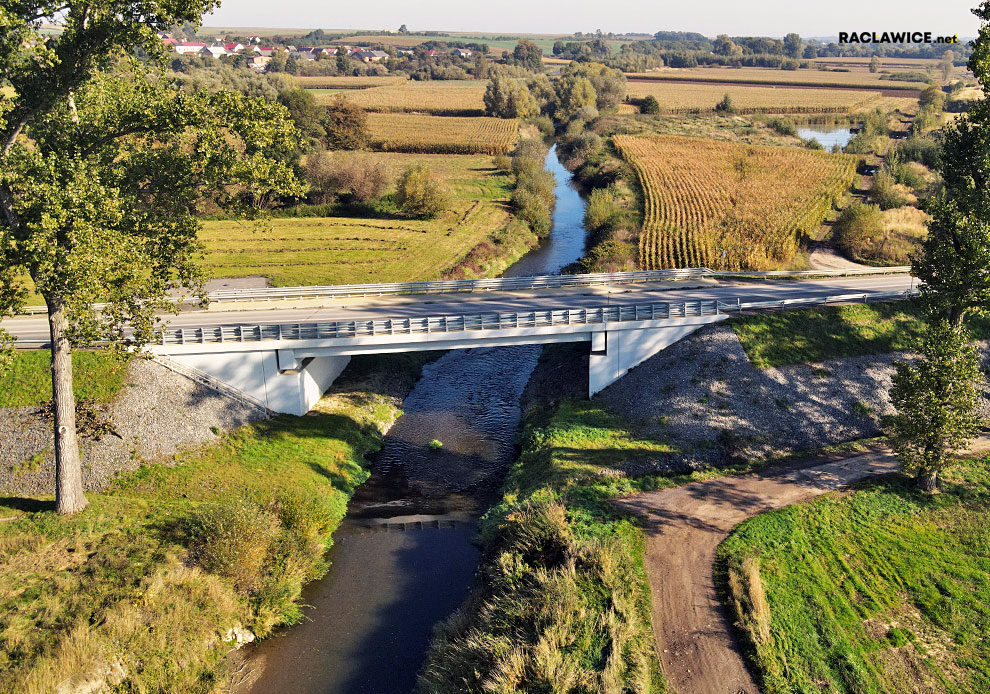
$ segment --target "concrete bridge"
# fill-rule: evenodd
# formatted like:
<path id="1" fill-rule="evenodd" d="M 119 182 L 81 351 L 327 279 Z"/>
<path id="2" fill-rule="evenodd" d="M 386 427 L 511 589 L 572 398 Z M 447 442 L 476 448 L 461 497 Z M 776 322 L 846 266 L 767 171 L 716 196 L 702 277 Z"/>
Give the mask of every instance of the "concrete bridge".
<path id="1" fill-rule="evenodd" d="M 802 278 L 780 282 L 765 277 L 701 282 L 700 270 L 688 278 L 679 270 L 676 277 L 638 277 L 646 273 L 616 273 L 597 283 L 583 275 L 548 278 L 511 278 L 509 289 L 497 286 L 498 280 L 481 280 L 475 292 L 468 283 L 450 293 L 434 294 L 417 283 L 414 296 L 391 289 L 410 285 L 374 285 L 348 289 L 348 296 L 360 295 L 361 299 L 343 299 L 333 288 L 273 289 L 279 305 L 227 304 L 232 310 L 220 313 L 182 312 L 147 350 L 188 375 L 201 374 L 276 412 L 303 414 L 313 406 L 354 355 L 569 342 L 590 342 L 588 390 L 590 396 L 611 384 L 635 366 L 703 326 L 742 311 L 769 310 L 820 304 L 903 298 L 913 292 L 913 281 L 907 274 L 828 277 Z M 2 324 L 23 342 L 43 341 L 48 328 L 43 318 L 17 318 Z M 257 289 L 252 296 L 237 296 L 233 300 L 258 302 Z M 312 295 L 324 297 L 314 307 Z M 294 299 L 295 305 L 286 309 L 284 302 Z"/>

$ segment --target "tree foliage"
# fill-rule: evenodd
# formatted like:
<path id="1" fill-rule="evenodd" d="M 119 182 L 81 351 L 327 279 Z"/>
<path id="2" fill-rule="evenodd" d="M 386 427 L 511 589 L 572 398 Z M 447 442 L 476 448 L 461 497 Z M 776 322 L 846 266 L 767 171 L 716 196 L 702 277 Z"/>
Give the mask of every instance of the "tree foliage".
<path id="1" fill-rule="evenodd" d="M 894 429 L 893 448 L 907 471 L 915 475 L 925 491 L 935 491 L 939 473 L 951 462 L 951 456 L 963 450 L 978 432 L 981 422 L 977 412 L 982 391 L 983 378 L 979 366 L 979 356 L 964 325 L 938 320 L 928 327 L 921 358 L 916 364 L 897 363 L 890 397 L 898 412 L 893 419 Z"/>
<path id="2" fill-rule="evenodd" d="M 359 149 L 365 146 L 368 140 L 367 125 L 367 117 L 365 111 L 338 95 L 327 107 L 321 121 L 321 125 L 324 131 L 324 143 L 327 149 Z"/>
<path id="3" fill-rule="evenodd" d="M 484 95 L 485 115 L 501 118 L 528 118 L 539 114 L 539 107 L 526 85 L 518 81 L 496 73 L 490 81 Z"/>
<path id="4" fill-rule="evenodd" d="M 414 217 L 432 218 L 441 215 L 449 208 L 451 201 L 450 192 L 440 178 L 425 165 L 421 164 L 407 168 L 400 178 L 396 192 L 396 202 L 404 212 Z"/>

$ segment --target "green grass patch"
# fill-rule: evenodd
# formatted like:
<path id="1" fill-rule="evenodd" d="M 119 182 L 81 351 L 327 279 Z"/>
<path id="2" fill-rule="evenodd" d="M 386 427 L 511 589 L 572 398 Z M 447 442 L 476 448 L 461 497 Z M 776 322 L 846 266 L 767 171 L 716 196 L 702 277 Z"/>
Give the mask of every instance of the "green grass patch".
<path id="1" fill-rule="evenodd" d="M 719 568 L 750 647 L 748 656 L 762 679 L 764 692 L 845 692 L 889 694 L 925 691 L 964 692 L 990 691 L 990 527 L 985 523 L 990 506 L 990 460 L 982 458 L 965 461 L 948 474 L 942 493 L 931 498 L 916 491 L 908 478 L 898 477 L 871 482 L 850 493 L 832 495 L 758 516 L 741 525 L 719 548 Z"/>
<path id="2" fill-rule="evenodd" d="M 0 407 L 15 407 L 39 405 L 51 399 L 52 395 L 50 364 L 50 352 L 46 350 L 17 350 L 11 368 L 0 374 Z M 77 400 L 110 401 L 123 386 L 127 377 L 129 361 L 105 350 L 81 350 L 73 352 L 73 389 Z"/>
<path id="3" fill-rule="evenodd" d="M 502 502 L 487 513 L 482 525 L 484 556 L 479 584 L 466 605 L 438 630 L 417 690 L 434 694 L 489 691 L 485 682 L 499 682 L 504 691 L 618 691 L 635 693 L 667 691 L 656 655 L 650 620 L 650 593 L 642 557 L 644 542 L 641 532 L 628 518 L 618 515 L 608 501 L 628 486 L 608 471 L 611 465 L 643 455 L 658 456 L 672 451 L 668 443 L 640 438 L 615 415 L 592 403 L 565 401 L 552 411 L 528 414 L 524 427 L 521 454 L 508 475 Z"/>
<path id="4" fill-rule="evenodd" d="M 278 625 L 299 621 L 301 586 L 327 571 L 325 553 L 354 488 L 368 477 L 364 458 L 380 446 L 383 426 L 397 418 L 402 388 L 414 382 L 427 356 L 392 361 L 389 378 L 374 376 L 363 359 L 355 359 L 356 368 L 342 375 L 342 384 L 320 402 L 319 410 L 302 417 L 281 416 L 227 433 L 215 444 L 174 456 L 170 464 L 148 465 L 117 480 L 106 494 L 89 494 L 90 506 L 70 518 L 55 515 L 51 499 L 0 497 L 0 627 L 0 692 L 55 692 L 62 682 L 82 682 L 86 676 L 102 677 L 110 670 L 124 675 L 113 691 L 210 692 L 226 680 L 224 658 L 233 646 L 225 639 L 233 627 L 243 627 L 262 637 Z"/>
<path id="5" fill-rule="evenodd" d="M 918 349 L 925 327 L 920 306 L 915 301 L 899 301 L 890 303 L 861 304 L 761 313 L 734 318 L 729 321 L 752 363 L 760 369 L 872 354 L 879 354 Z M 990 323 L 985 319 L 972 319 L 969 326 L 978 340 L 990 338 Z"/>

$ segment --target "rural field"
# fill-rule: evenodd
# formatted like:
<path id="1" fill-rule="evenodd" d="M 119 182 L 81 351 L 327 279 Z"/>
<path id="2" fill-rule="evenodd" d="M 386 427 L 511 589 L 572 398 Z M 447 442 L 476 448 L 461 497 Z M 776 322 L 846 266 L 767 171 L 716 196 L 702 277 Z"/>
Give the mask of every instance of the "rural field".
<path id="1" fill-rule="evenodd" d="M 385 114 L 372 112 L 368 114 L 368 129 L 372 147 L 383 151 L 435 153 L 440 154 L 485 154 L 492 155 L 508 153 L 518 140 L 518 122 L 514 119 L 505 119 L 486 117 L 450 117 L 404 114 Z"/>
<path id="2" fill-rule="evenodd" d="M 866 69 L 844 72 L 809 69 L 787 70 L 764 68 L 739 68 L 719 67 L 681 68 L 665 68 L 643 73 L 628 73 L 627 77 L 631 79 L 709 81 L 748 84 L 774 84 L 804 86 L 821 86 L 841 88 L 862 88 L 867 87 L 903 90 L 916 90 L 924 88 L 925 81 L 909 81 L 883 80 L 881 73 L 871 73 Z M 925 71 L 920 66 L 911 72 Z"/>
<path id="3" fill-rule="evenodd" d="M 294 76 L 293 79 L 298 86 L 307 89 L 365 89 L 375 87 L 400 85 L 407 81 L 404 76 L 387 75 L 383 76 Z"/>
<path id="4" fill-rule="evenodd" d="M 416 82 L 412 81 L 393 86 L 382 86 L 354 91 L 345 95 L 348 101 L 369 111 L 384 112 L 423 112 L 439 115 L 462 116 L 479 116 L 484 114 L 483 98 L 488 81 L 476 80 L 438 81 Z M 321 101 L 321 96 L 317 94 L 317 99 Z"/>
<path id="5" fill-rule="evenodd" d="M 375 218 L 361 217 L 277 218 L 265 221 L 261 229 L 253 223 L 236 221 L 206 221 L 200 237 L 206 248 L 205 271 L 213 278 L 261 275 L 269 277 L 275 285 L 339 284 L 437 279 L 475 247 L 508 225 L 509 178 L 495 169 L 489 156 L 469 156 L 369 153 L 370 158 L 386 161 L 396 174 L 409 165 L 424 163 L 444 178 L 452 189 L 453 203 L 449 212 L 434 220 L 416 220 L 388 217 Z"/>
<path id="6" fill-rule="evenodd" d="M 771 269 L 791 261 L 801 236 L 815 230 L 854 181 L 856 157 L 801 149 L 750 146 L 687 137 L 618 135 L 613 139 L 621 154 L 634 167 L 645 194 L 645 219 L 639 245 L 640 265 L 645 269 L 693 266 L 704 266 L 731 269 Z"/>
<path id="7" fill-rule="evenodd" d="M 770 86 L 759 86 L 679 83 L 666 81 L 634 81 L 628 82 L 627 91 L 629 98 L 638 99 L 653 96 L 659 102 L 662 112 L 677 113 L 712 111 L 725 94 L 729 95 L 735 108 L 742 113 L 847 113 L 857 110 L 871 108 L 883 98 L 882 93 L 872 91 L 791 87 L 777 88 Z M 905 98 L 904 106 L 916 103 L 915 99 Z"/>

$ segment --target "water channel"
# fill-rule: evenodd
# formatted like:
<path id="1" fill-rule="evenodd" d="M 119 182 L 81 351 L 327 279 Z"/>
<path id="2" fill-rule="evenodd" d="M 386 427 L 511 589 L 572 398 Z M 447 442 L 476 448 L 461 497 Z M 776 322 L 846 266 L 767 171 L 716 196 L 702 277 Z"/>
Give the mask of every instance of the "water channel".
<path id="1" fill-rule="evenodd" d="M 838 144 L 841 147 L 845 147 L 849 142 L 853 136 L 849 127 L 824 130 L 820 130 L 808 128 L 802 128 L 798 129 L 798 136 L 806 140 L 814 140 L 820 143 L 826 151 L 831 151 L 834 145 Z"/>
<path id="2" fill-rule="evenodd" d="M 475 517 L 495 500 L 503 477 L 515 454 L 514 441 L 520 418 L 519 399 L 541 352 L 539 345 L 451 351 L 425 367 L 422 377 L 403 403 L 404 415 L 394 424 L 374 462 L 371 479 L 360 488 L 350 504 L 347 518 L 336 534 L 329 575 L 305 589 L 306 620 L 253 648 L 246 665 L 261 677 L 235 689 L 240 694 L 410 694 L 425 654 L 433 625 L 447 617 L 465 599 L 480 555 L 471 540 L 476 531 Z M 554 273 L 584 255 L 586 235 L 583 225 L 584 202 L 552 149 L 545 164 L 557 179 L 553 229 L 548 239 L 504 273 L 513 276 Z M 427 444 L 434 438 L 443 442 L 443 449 L 431 450 Z"/>

